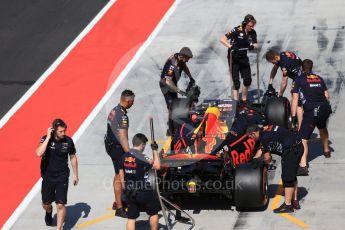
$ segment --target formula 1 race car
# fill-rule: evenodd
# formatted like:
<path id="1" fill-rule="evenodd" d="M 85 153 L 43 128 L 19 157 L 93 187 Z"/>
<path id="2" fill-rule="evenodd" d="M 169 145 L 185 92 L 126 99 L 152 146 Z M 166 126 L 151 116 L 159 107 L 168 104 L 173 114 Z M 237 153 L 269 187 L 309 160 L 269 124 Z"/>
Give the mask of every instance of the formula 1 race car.
<path id="1" fill-rule="evenodd" d="M 250 163 L 257 148 L 255 141 L 246 135 L 246 128 L 253 124 L 274 124 L 289 127 L 290 110 L 289 101 L 283 97 L 278 97 L 275 91 L 266 91 L 261 103 L 249 105 L 240 104 L 236 101 L 231 99 L 207 99 L 196 105 L 201 90 L 197 85 L 189 86 L 189 92 L 187 98 L 179 98 L 173 102 L 170 119 L 174 120 L 174 134 L 170 141 L 168 148 L 162 149 L 161 158 L 162 169 L 159 173 L 159 186 L 162 197 L 172 196 L 176 194 L 197 194 L 218 193 L 232 199 L 237 209 L 264 208 L 267 203 L 267 167 L 263 164 L 254 169 Z"/>

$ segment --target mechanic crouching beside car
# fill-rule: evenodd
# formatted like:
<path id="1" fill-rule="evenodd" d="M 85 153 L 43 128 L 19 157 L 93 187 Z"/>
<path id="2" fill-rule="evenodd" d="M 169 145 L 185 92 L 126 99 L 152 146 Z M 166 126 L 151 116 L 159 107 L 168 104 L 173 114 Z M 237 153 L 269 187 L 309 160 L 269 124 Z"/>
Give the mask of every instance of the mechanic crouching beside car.
<path id="1" fill-rule="evenodd" d="M 268 125 L 261 128 L 257 125 L 252 125 L 247 130 L 247 135 L 251 138 L 260 143 L 260 147 L 257 152 L 252 161 L 253 168 L 257 168 L 262 161 L 269 163 L 271 159 L 270 153 L 281 156 L 281 162 L 282 174 L 281 176 L 285 193 L 285 202 L 279 207 L 273 210 L 276 213 L 290 213 L 294 211 L 294 209 L 301 209 L 297 197 L 297 171 L 300 160 L 303 153 L 303 145 L 298 135 L 280 126 Z"/>
<path id="2" fill-rule="evenodd" d="M 158 195 L 149 182 L 148 173 L 150 169 L 159 170 L 160 168 L 160 162 L 158 154 L 158 146 L 155 142 L 150 145 L 153 152 L 153 160 L 149 159 L 146 155 L 143 154 L 148 139 L 144 134 L 138 133 L 132 139 L 133 148 L 122 156 L 120 166 L 120 175 L 127 201 L 127 208 L 128 206 L 127 214 L 128 218 L 126 230 L 135 230 L 135 222 L 139 215 L 140 211 L 145 211 L 150 216 L 149 218 L 151 230 L 157 230 L 159 217 L 157 212 L 161 209 L 158 197 Z"/>

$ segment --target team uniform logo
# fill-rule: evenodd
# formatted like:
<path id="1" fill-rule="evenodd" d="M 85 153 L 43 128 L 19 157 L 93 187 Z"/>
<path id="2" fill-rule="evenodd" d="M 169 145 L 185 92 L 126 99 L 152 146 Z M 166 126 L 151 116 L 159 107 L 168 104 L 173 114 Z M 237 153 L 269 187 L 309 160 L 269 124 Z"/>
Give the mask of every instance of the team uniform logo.
<path id="1" fill-rule="evenodd" d="M 136 162 L 136 158 L 134 157 L 125 157 L 124 162 L 124 166 L 130 168 L 136 168 L 137 166 Z"/>

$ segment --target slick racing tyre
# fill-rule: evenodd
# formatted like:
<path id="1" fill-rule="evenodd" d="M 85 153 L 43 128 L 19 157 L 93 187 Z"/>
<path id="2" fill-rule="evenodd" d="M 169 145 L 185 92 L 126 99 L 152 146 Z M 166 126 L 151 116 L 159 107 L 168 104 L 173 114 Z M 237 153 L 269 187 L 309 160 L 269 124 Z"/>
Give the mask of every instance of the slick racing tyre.
<path id="1" fill-rule="evenodd" d="M 251 163 L 245 163 L 247 164 L 242 164 L 237 167 L 235 172 L 234 189 L 234 202 L 237 210 L 260 209 L 265 207 L 268 201 L 267 188 L 267 170 L 265 166 L 261 166 L 253 170 Z"/>
<path id="2" fill-rule="evenodd" d="M 288 128 L 289 123 L 290 109 L 290 104 L 287 98 L 283 97 L 273 97 L 268 99 L 265 107 L 265 111 L 266 123 L 272 125 L 276 125 Z"/>

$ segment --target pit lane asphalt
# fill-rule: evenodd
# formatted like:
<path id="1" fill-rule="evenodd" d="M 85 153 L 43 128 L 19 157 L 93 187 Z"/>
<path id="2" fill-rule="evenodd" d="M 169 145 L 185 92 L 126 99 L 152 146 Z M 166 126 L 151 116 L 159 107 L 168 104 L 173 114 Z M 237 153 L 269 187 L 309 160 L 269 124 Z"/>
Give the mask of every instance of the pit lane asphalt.
<path id="1" fill-rule="evenodd" d="M 233 26 L 238 25 L 245 14 L 252 13 L 258 21 L 256 28 L 261 48 L 260 59 L 260 76 L 266 84 L 271 67 L 262 57 L 266 49 L 274 46 L 283 50 L 295 50 L 300 57 L 314 59 L 314 71 L 325 78 L 332 97 L 331 101 L 335 111 L 329 123 L 331 146 L 335 151 L 330 159 L 323 158 L 320 142 L 316 137 L 310 143 L 310 176 L 299 178 L 300 193 L 302 209 L 291 215 L 309 225 L 309 229 L 341 229 L 344 224 L 345 187 L 343 180 L 345 173 L 345 158 L 341 152 L 344 141 L 345 119 L 344 92 L 344 33 L 345 17 L 342 13 L 345 3 L 339 0 L 325 2 L 320 0 L 308 1 L 275 1 L 271 0 L 255 1 L 229 1 L 225 0 L 211 1 L 183 0 L 150 46 L 94 120 L 77 143 L 77 148 L 80 166 L 80 183 L 77 188 L 70 185 L 68 211 L 65 229 L 73 229 L 77 227 L 88 229 L 125 229 L 125 219 L 109 218 L 112 212 L 108 210 L 113 200 L 112 184 L 113 170 L 110 160 L 104 151 L 103 140 L 106 118 L 109 111 L 118 101 L 121 91 L 126 88 L 132 89 L 137 95 L 133 108 L 129 110 L 130 128 L 130 136 L 141 131 L 149 136 L 149 127 L 148 118 L 153 115 L 157 139 L 164 139 L 167 115 L 161 93 L 158 87 L 158 78 L 164 62 L 169 55 L 177 51 L 183 46 L 189 46 L 194 53 L 195 58 L 190 60 L 190 69 L 202 91 L 201 98 L 226 97 L 229 93 L 229 81 L 226 58 L 226 50 L 218 41 L 220 36 Z M 230 208 L 227 200 L 215 201 L 202 203 L 196 198 L 189 201 L 196 204 L 196 208 L 189 211 L 196 220 L 196 229 L 300 229 L 298 225 L 278 215 L 273 214 L 271 210 L 272 198 L 270 205 L 265 212 L 238 212 Z M 12 229 L 17 229 L 51 229 L 44 226 L 44 213 L 40 206 L 40 194 L 38 194 Z M 280 166 L 276 171 L 270 172 L 269 187 L 270 198 L 274 197 L 279 180 Z M 146 215 L 142 214 L 137 224 L 138 229 L 147 229 Z M 251 54 L 252 69 L 255 74 L 255 55 Z M 187 229 L 186 225 L 176 224 L 174 229 Z M 279 88 L 280 76 L 277 76 L 274 85 Z M 101 221 L 88 222 L 104 216 L 109 216 Z M 164 224 L 163 217 L 159 222 Z M 256 84 L 254 79 L 252 90 Z M 265 88 L 262 81 L 261 88 Z"/>

